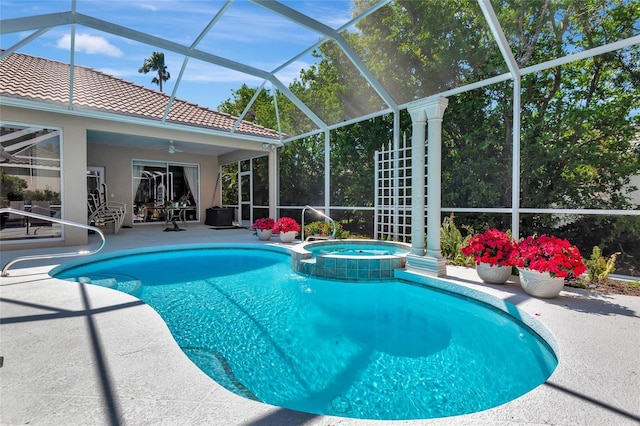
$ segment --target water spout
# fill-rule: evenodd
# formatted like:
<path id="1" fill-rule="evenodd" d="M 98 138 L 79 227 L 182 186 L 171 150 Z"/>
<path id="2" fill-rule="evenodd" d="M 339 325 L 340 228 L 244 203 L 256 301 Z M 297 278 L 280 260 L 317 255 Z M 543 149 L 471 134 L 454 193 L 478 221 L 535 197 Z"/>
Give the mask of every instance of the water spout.
<path id="1" fill-rule="evenodd" d="M 301 237 L 301 241 L 305 242 L 304 235 L 304 231 L 305 227 L 304 223 L 305 211 L 307 209 L 313 210 L 313 211 L 329 220 L 332 223 L 333 227 L 333 231 L 331 237 L 331 239 L 335 239 L 335 237 L 337 230 L 337 226 L 335 222 L 332 218 L 320 211 L 306 204 L 302 211 L 302 218 Z"/>

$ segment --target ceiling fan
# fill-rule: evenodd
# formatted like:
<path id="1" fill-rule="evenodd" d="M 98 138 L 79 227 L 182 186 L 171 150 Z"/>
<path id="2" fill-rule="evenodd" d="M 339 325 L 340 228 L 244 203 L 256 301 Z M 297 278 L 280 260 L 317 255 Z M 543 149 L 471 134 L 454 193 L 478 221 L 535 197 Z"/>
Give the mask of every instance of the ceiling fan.
<path id="1" fill-rule="evenodd" d="M 178 149 L 174 146 L 174 144 L 173 140 L 169 140 L 169 145 L 167 150 L 169 154 L 173 154 L 177 152 L 182 152 L 182 150 Z"/>

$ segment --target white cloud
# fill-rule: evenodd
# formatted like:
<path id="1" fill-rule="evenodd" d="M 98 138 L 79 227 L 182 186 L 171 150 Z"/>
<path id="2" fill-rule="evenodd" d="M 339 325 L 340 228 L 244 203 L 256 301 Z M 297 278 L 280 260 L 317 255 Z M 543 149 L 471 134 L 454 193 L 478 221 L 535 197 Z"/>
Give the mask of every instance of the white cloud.
<path id="1" fill-rule="evenodd" d="M 183 78 L 184 81 L 199 82 L 224 83 L 235 83 L 242 84 L 243 82 L 248 84 L 253 83 L 259 84 L 262 80 L 257 77 L 251 76 L 229 69 L 218 67 L 208 69 L 204 67 L 191 68 L 193 69 L 188 69 Z"/>
<path id="2" fill-rule="evenodd" d="M 142 3 L 144 4 L 138 4 L 136 5 L 142 9 L 154 12 L 160 10 L 155 6 L 150 4 L 146 4 Z"/>
<path id="3" fill-rule="evenodd" d="M 97 71 L 116 77 L 121 78 L 129 78 L 133 74 L 129 71 L 124 71 L 120 69 L 112 68 L 96 68 Z"/>
<path id="4" fill-rule="evenodd" d="M 111 44 L 104 38 L 99 36 L 95 36 L 85 33 L 80 33 L 75 35 L 75 47 L 76 51 L 91 54 L 100 54 L 115 57 L 119 57 L 123 55 L 123 52 L 117 47 Z M 57 42 L 56 47 L 63 49 L 70 50 L 71 36 L 68 34 L 64 34 Z"/>

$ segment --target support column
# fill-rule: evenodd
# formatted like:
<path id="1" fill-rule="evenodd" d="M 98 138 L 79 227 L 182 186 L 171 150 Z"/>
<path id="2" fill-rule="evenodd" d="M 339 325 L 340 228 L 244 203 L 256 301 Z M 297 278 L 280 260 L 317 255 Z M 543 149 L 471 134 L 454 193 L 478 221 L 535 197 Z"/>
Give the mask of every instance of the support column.
<path id="1" fill-rule="evenodd" d="M 64 184 L 62 204 L 63 205 L 62 218 L 63 219 L 83 224 L 87 223 L 88 212 L 87 201 L 87 181 L 86 177 L 87 165 L 87 131 L 85 127 L 72 124 L 65 124 L 62 129 L 62 136 L 60 140 L 61 147 L 63 154 L 61 168 L 61 180 Z M 88 241 L 88 235 L 86 230 L 69 226 L 64 228 L 64 246 L 86 245 Z M 110 198 L 110 193 L 105 195 Z"/>
<path id="2" fill-rule="evenodd" d="M 411 166 L 412 164 L 411 187 L 411 225 L 412 229 L 411 242 L 411 254 L 417 256 L 424 256 L 425 222 L 424 215 L 425 183 L 425 130 L 427 118 L 425 108 L 421 103 L 408 109 L 412 121 Z"/>
<path id="3" fill-rule="evenodd" d="M 427 202 L 428 213 L 427 234 L 427 257 L 434 260 L 437 265 L 437 276 L 446 275 L 446 262 L 441 253 L 441 241 L 440 237 L 441 223 L 441 178 L 442 172 L 441 168 L 442 156 L 442 123 L 444 112 L 448 104 L 448 99 L 440 97 L 441 98 L 435 99 L 426 106 L 426 112 L 428 119 L 428 142 L 427 191 L 428 195 Z"/>
<path id="4" fill-rule="evenodd" d="M 324 134 L 324 174 L 325 172 L 324 181 L 324 207 L 323 211 L 327 216 L 331 216 L 330 203 L 331 205 L 331 158 L 330 135 L 330 131 L 325 129 Z"/>
<path id="5" fill-rule="evenodd" d="M 278 154 L 277 147 L 272 147 L 272 148 L 268 155 L 268 179 L 269 217 L 274 218 L 276 217 L 276 206 L 278 205 L 279 181 L 278 177 L 279 173 Z"/>
<path id="6" fill-rule="evenodd" d="M 412 141 L 412 208 L 412 252 L 407 257 L 407 269 L 413 269 L 434 276 L 441 276 L 446 275 L 446 261 L 442 256 L 440 247 L 441 211 L 441 159 L 442 123 L 443 115 L 449 101 L 445 98 L 439 97 L 425 100 L 418 103 L 409 108 L 413 124 L 414 137 Z M 424 140 L 424 117 L 428 118 L 428 136 L 427 199 L 427 242 L 426 255 L 421 254 L 424 238 L 424 143 L 416 143 L 420 140 Z M 416 197 L 417 187 L 421 187 L 421 191 Z M 422 128 L 422 133 L 415 133 L 418 128 Z M 416 237 L 420 237 L 418 241 L 413 242 Z M 416 156 L 421 155 L 421 162 Z"/>

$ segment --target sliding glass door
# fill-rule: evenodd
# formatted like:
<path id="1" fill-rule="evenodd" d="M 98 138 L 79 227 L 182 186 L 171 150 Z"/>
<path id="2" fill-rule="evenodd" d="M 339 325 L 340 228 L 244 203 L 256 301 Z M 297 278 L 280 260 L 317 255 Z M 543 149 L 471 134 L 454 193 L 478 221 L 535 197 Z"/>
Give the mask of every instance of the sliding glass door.
<path id="1" fill-rule="evenodd" d="M 198 221 L 199 217 L 200 171 L 198 164 L 174 163 L 144 160 L 133 160 L 132 169 L 133 224 L 160 222 L 165 222 L 164 212 L 168 206 L 178 206 L 186 209 L 185 216 L 187 221 Z"/>

